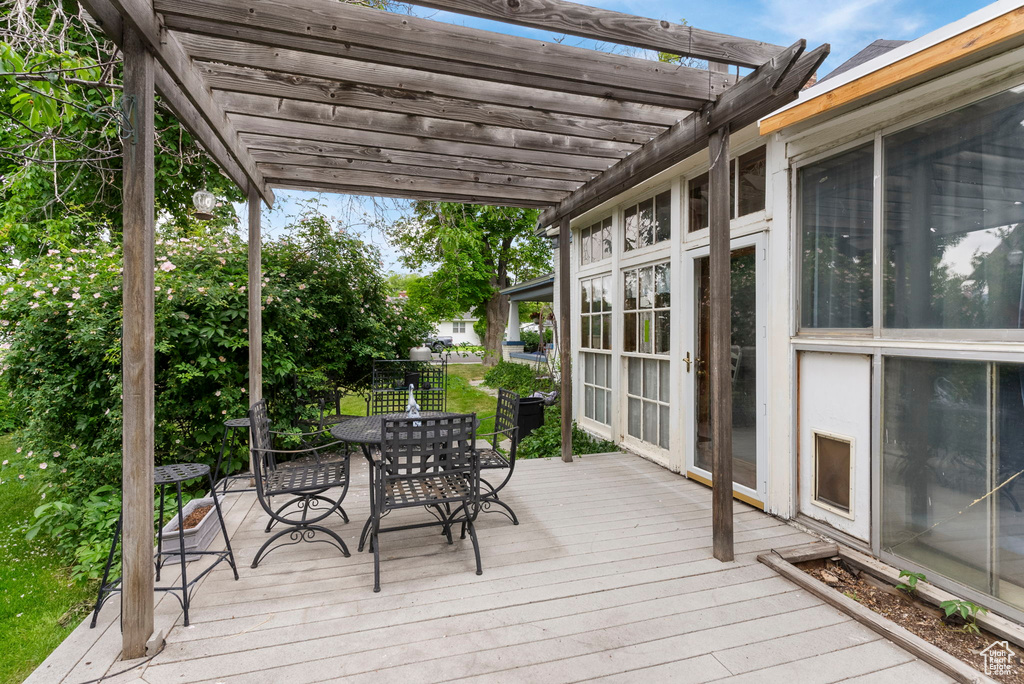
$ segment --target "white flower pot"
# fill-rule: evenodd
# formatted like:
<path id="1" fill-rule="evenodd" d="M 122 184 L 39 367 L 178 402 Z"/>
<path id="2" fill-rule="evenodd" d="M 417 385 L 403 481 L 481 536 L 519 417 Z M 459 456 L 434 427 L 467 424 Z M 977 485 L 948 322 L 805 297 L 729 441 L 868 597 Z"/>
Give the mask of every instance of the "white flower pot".
<path id="1" fill-rule="evenodd" d="M 214 506 L 203 517 L 196 527 L 184 530 L 184 543 L 187 562 L 203 558 L 198 554 L 189 554 L 190 551 L 206 551 L 213 539 L 220 534 L 220 525 L 217 519 L 217 510 Z M 164 552 L 177 552 L 180 547 L 178 528 L 180 517 L 176 516 L 162 528 L 162 547 Z M 185 504 L 183 511 L 183 517 L 187 518 L 195 509 L 207 505 L 213 506 L 214 500 L 211 496 L 200 499 L 194 499 Z M 172 565 L 179 560 L 175 555 L 164 559 L 165 564 Z M 223 502 L 223 496 L 218 496 L 219 501 Z"/>

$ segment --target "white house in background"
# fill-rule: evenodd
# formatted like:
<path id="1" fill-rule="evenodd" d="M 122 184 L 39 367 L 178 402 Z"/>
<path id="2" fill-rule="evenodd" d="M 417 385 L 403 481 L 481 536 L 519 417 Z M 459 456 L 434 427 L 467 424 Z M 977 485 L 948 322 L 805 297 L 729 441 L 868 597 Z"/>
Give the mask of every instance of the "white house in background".
<path id="1" fill-rule="evenodd" d="M 797 102 L 732 135 L 732 271 L 733 489 L 737 498 L 785 518 L 793 518 L 901 568 L 927 573 L 928 579 L 1019 621 L 1024 620 L 1024 475 L 1024 390 L 1024 9 L 1019 2 L 997 2 L 911 43 L 882 40 L 803 92 Z M 573 220 L 570 265 L 575 419 L 586 429 L 689 478 L 710 484 L 708 359 L 708 154 L 706 149 Z"/>
<path id="2" fill-rule="evenodd" d="M 439 322 L 438 326 L 438 336 L 451 336 L 455 345 L 461 344 L 478 345 L 483 344 L 474 329 L 473 324 L 479 319 L 468 311 L 452 320 Z"/>

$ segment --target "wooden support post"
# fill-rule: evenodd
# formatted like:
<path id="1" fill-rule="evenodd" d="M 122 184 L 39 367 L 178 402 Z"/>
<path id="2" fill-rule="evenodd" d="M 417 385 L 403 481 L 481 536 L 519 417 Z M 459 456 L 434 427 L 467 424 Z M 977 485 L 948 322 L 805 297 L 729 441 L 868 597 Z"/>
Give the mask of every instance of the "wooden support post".
<path id="1" fill-rule="evenodd" d="M 123 529 L 122 534 L 122 658 L 128 660 L 145 656 L 147 642 L 154 631 L 154 576 L 153 553 L 155 383 L 154 250 L 155 209 L 154 184 L 154 59 L 138 34 L 126 25 L 124 29 L 123 105 L 127 110 L 133 133 L 125 142 L 122 182 L 123 210 L 123 330 L 122 335 L 123 395 L 122 492 Z"/>
<path id="2" fill-rule="evenodd" d="M 561 219 L 559 226 L 559 320 L 558 335 L 560 347 L 561 407 L 561 453 L 563 462 L 573 462 L 572 447 L 572 385 L 570 317 L 571 296 L 570 291 L 570 218 L 566 216 Z"/>
<path id="3" fill-rule="evenodd" d="M 250 183 L 248 194 L 248 317 L 249 343 L 249 404 L 254 404 L 262 399 L 262 288 L 261 245 L 261 199 L 258 189 Z"/>
<path id="4" fill-rule="evenodd" d="M 710 223 L 709 287 L 710 311 L 710 405 L 712 452 L 713 508 L 713 556 L 720 561 L 732 561 L 734 557 L 733 535 L 732 399 L 731 350 L 731 289 L 729 128 L 719 128 L 711 133 L 709 139 L 710 168 L 709 175 Z"/>

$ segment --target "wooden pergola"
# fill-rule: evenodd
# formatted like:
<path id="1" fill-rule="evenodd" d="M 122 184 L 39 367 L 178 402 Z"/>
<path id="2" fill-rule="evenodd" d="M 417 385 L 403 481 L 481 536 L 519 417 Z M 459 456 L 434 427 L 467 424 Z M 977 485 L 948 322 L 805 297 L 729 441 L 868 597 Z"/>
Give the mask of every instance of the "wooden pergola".
<path id="1" fill-rule="evenodd" d="M 732 560 L 729 196 L 729 133 L 792 101 L 829 52 L 827 44 L 807 53 L 802 40 L 788 48 L 557 0 L 413 0 L 413 4 L 574 36 L 708 60 L 706 70 L 470 28 L 328 0 L 80 0 L 124 55 L 124 108 L 135 131 L 124 150 L 123 511 L 123 658 L 141 657 L 153 632 L 154 296 L 154 96 L 156 92 L 249 199 L 249 275 L 250 395 L 254 402 L 262 397 L 260 222 L 261 201 L 272 206 L 277 188 L 543 209 L 539 228 L 557 230 L 559 242 L 563 460 L 571 460 L 569 220 L 707 147 L 711 162 L 711 379 L 715 557 Z M 754 69 L 742 79 L 730 72 L 729 65 Z"/>

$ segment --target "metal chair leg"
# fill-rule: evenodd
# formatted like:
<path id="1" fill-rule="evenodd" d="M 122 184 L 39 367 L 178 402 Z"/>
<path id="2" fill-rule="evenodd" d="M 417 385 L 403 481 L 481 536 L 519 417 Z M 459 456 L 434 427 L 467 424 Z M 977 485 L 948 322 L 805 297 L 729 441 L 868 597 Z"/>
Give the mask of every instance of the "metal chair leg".
<path id="1" fill-rule="evenodd" d="M 473 544 L 477 567 L 476 574 L 478 575 L 482 575 L 482 566 L 479 545 L 473 521 L 468 519 L 464 522 L 464 526 L 468 527 L 471 538 Z"/>
<path id="2" fill-rule="evenodd" d="M 184 615 L 184 626 L 189 626 L 189 597 L 187 576 L 185 546 L 184 535 L 184 525 L 185 523 L 183 511 L 181 483 L 177 481 L 176 486 L 178 517 L 179 558 L 181 571 L 182 603 Z"/>
<path id="3" fill-rule="evenodd" d="M 163 523 L 165 508 L 165 485 L 160 485 L 160 496 L 159 515 L 157 529 L 157 548 L 156 567 L 155 580 L 159 582 L 163 563 L 162 538 Z"/>
<path id="4" fill-rule="evenodd" d="M 215 490 L 215 481 L 212 475 L 208 475 L 211 485 L 211 490 L 218 519 L 222 532 L 228 555 L 228 560 L 233 572 L 235 581 L 239 579 L 236 565 L 231 546 L 219 501 L 218 496 Z"/>
<path id="5" fill-rule="evenodd" d="M 120 536 L 122 524 L 122 518 L 120 514 L 116 524 L 108 557 L 99 589 L 96 602 L 90 624 L 90 628 L 95 628 L 100 610 L 105 601 L 104 593 L 108 593 L 107 588 L 110 572 Z"/>

